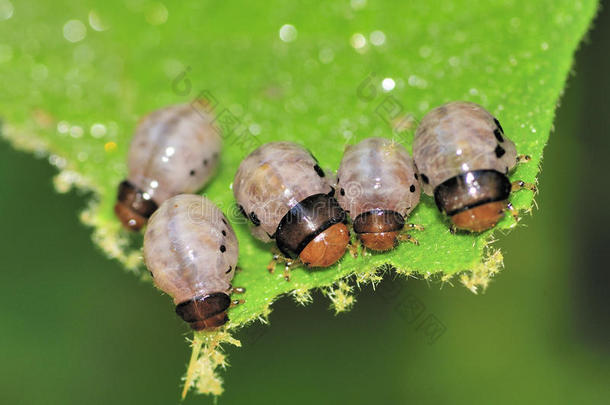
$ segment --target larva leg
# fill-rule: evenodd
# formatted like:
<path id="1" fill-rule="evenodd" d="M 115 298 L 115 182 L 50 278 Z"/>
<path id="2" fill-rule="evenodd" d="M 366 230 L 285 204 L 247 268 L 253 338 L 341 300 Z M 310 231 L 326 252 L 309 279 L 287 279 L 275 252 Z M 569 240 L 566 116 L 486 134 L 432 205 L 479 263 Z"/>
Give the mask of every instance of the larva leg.
<path id="1" fill-rule="evenodd" d="M 420 231 L 424 231 L 426 229 L 421 225 L 410 223 L 406 223 L 404 227 L 406 228 L 404 229 L 408 229 Z"/>
<path id="2" fill-rule="evenodd" d="M 284 263 L 284 277 L 286 281 L 290 281 L 290 269 L 298 264 L 299 260 L 297 259 L 292 259 L 285 256 L 280 252 L 278 248 L 274 246 L 272 249 L 273 257 L 269 264 L 267 268 L 270 273 L 274 273 L 276 265 L 280 263 Z"/>
<path id="3" fill-rule="evenodd" d="M 277 264 L 279 261 L 279 255 L 275 254 L 274 254 L 272 259 L 267 266 L 267 271 L 268 269 L 269 273 L 274 273 L 275 268 Z"/>
<path id="4" fill-rule="evenodd" d="M 290 281 L 290 272 L 292 268 L 297 266 L 301 263 L 299 259 L 292 259 L 281 256 L 284 262 L 284 270 L 283 274 L 284 278 L 286 281 Z"/>
<path id="5" fill-rule="evenodd" d="M 397 237 L 398 241 L 407 241 L 407 242 L 415 244 L 415 245 L 419 245 L 419 244 L 418 240 L 411 236 L 408 232 L 410 230 L 424 231 L 426 229 L 421 225 L 410 223 L 406 223 L 404 227 Z"/>
<path id="6" fill-rule="evenodd" d="M 283 277 L 284 275 L 284 278 L 287 282 L 290 281 L 290 270 L 293 263 L 292 261 L 286 261 L 285 263 Z"/>
<path id="7" fill-rule="evenodd" d="M 401 241 L 406 241 L 415 245 L 419 245 L 419 243 L 417 239 L 413 238 L 410 234 L 406 233 L 400 233 L 398 236 L 398 240 Z"/>
<path id="8" fill-rule="evenodd" d="M 518 191 L 522 189 L 526 189 L 535 192 L 537 191 L 537 188 L 535 184 L 531 183 L 526 183 L 520 180 L 519 180 L 512 182 L 511 192 L 513 192 Z"/>
<path id="9" fill-rule="evenodd" d="M 230 308 L 232 308 L 236 306 L 244 303 L 246 301 L 242 299 L 238 300 L 232 300 L 231 303 Z"/>
<path id="10" fill-rule="evenodd" d="M 526 163 L 530 161 L 531 159 L 530 155 L 522 154 L 517 156 L 517 163 Z"/>
<path id="11" fill-rule="evenodd" d="M 506 209 L 513 217 L 516 222 L 518 222 L 520 219 L 518 212 L 513 206 L 510 202 L 508 202 L 506 208 Z"/>
<path id="12" fill-rule="evenodd" d="M 282 254 L 276 246 L 273 246 L 271 249 L 272 255 L 273 253 L 272 259 L 267 266 L 267 271 L 268 269 L 269 273 L 274 273 L 275 268 L 277 264 L 281 262 L 283 258 Z"/>
<path id="13" fill-rule="evenodd" d="M 235 293 L 240 294 L 245 293 L 246 289 L 242 287 L 237 287 L 231 286 L 228 291 L 228 295 Z M 235 299 L 237 300 L 232 300 L 231 303 L 230 307 L 234 307 L 240 304 L 242 304 L 246 301 L 243 299 Z"/>
<path id="14" fill-rule="evenodd" d="M 350 235 L 350 240 L 348 245 L 348 249 L 350 253 L 353 258 L 357 258 L 358 256 L 358 251 L 361 244 L 359 238 L 355 235 Z"/>

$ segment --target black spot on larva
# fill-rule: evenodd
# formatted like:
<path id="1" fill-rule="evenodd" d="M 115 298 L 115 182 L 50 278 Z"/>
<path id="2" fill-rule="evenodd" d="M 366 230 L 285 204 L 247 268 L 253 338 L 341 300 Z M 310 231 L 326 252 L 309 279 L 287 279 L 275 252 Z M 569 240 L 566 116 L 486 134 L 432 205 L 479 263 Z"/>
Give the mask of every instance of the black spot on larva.
<path id="1" fill-rule="evenodd" d="M 226 246 L 225 245 L 221 245 L 220 248 L 220 250 L 223 254 L 226 250 Z"/>
<path id="2" fill-rule="evenodd" d="M 231 272 L 232 270 L 232 266 L 229 266 L 229 268 L 226 272 L 225 270 L 225 274 L 227 274 Z"/>
<path id="3" fill-rule="evenodd" d="M 206 159 L 203 160 L 203 165 L 206 166 L 208 165 L 208 160 Z"/>
<path id="4" fill-rule="evenodd" d="M 243 206 L 242 205 L 238 205 L 238 208 L 241 214 L 246 218 L 248 218 L 248 216 Z"/>
<path id="5" fill-rule="evenodd" d="M 225 230 L 222 230 L 222 235 L 224 236 L 228 235 L 227 234 Z"/>
<path id="6" fill-rule="evenodd" d="M 506 166 L 505 171 L 506 174 L 508 174 L 509 170 L 509 168 L 510 167 Z"/>
<path id="7" fill-rule="evenodd" d="M 411 185 L 410 188 L 410 192 L 415 192 L 416 190 L 416 189 L 415 185 Z"/>
<path id="8" fill-rule="evenodd" d="M 259 226 L 261 223 L 260 219 L 257 216 L 253 210 L 249 215 L 250 220 L 251 220 L 254 225 L 255 226 Z"/>
<path id="9" fill-rule="evenodd" d="M 222 221 L 225 225 L 228 225 L 226 220 L 223 218 Z"/>
<path id="10" fill-rule="evenodd" d="M 190 176 L 194 176 L 195 174 L 195 170 L 191 170 L 190 172 Z"/>
<path id="11" fill-rule="evenodd" d="M 316 164 L 315 166 L 314 164 L 314 169 L 319 176 L 321 177 L 325 177 L 325 173 L 324 172 L 320 166 Z"/>
<path id="12" fill-rule="evenodd" d="M 418 179 L 418 174 L 416 173 L 414 173 L 414 177 L 417 181 Z"/>
<path id="13" fill-rule="evenodd" d="M 494 121 L 496 125 L 500 130 L 503 134 L 504 133 L 503 129 L 499 121 L 495 118 L 494 117 Z"/>
<path id="14" fill-rule="evenodd" d="M 422 180 L 425 184 L 429 184 L 429 180 L 427 176 L 426 175 L 422 173 L 421 176 Z"/>
<path id="15" fill-rule="evenodd" d="M 501 131 L 497 128 L 495 129 L 494 130 L 494 135 L 499 142 L 503 142 L 505 140 L 503 139 Z"/>
<path id="16" fill-rule="evenodd" d="M 345 191 L 342 187 L 340 190 L 340 194 L 343 196 L 345 196 Z"/>
<path id="17" fill-rule="evenodd" d="M 503 147 L 498 144 L 495 149 L 495 153 L 497 157 L 497 158 L 501 158 L 505 153 L 505 149 Z"/>

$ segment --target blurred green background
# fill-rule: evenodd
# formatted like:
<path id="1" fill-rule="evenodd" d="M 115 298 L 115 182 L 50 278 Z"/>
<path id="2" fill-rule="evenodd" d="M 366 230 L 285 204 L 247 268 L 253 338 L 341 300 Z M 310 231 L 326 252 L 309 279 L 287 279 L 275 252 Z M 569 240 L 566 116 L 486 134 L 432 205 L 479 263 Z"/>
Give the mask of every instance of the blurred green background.
<path id="1" fill-rule="evenodd" d="M 367 403 L 374 401 L 422 404 L 502 404 L 525 403 L 564 404 L 610 404 L 610 364 L 609 245 L 610 214 L 607 208 L 610 195 L 607 173 L 609 168 L 610 90 L 610 13 L 603 9 L 587 42 L 578 53 L 574 76 L 570 79 L 545 156 L 537 200 L 539 208 L 517 231 L 501 237 L 498 243 L 505 255 L 505 269 L 495 278 L 486 294 L 475 296 L 459 285 L 451 286 L 386 277 L 374 293 L 369 286 L 360 291 L 353 311 L 334 317 L 327 299 L 316 293 L 313 304 L 302 308 L 286 297 L 275 304 L 270 326 L 256 325 L 239 332 L 244 348 L 227 348 L 231 368 L 224 373 L 226 393 L 217 401 L 223 404 L 336 402 Z M 76 213 L 83 209 L 88 196 L 79 194 L 57 195 L 50 180 L 56 171 L 44 161 L 14 150 L 0 142 L 0 255 L 2 259 L 0 307 L 0 404 L 164 403 L 179 403 L 179 379 L 183 375 L 190 350 L 186 344 L 187 328 L 174 314 L 170 300 L 149 285 L 124 272 L 118 264 L 107 260 L 90 242 L 91 231 L 78 222 Z M 447 329 L 436 341 L 430 344 L 418 320 L 433 314 Z M 423 317 L 411 322 L 399 308 L 406 298 L 421 308 Z M 185 403 L 213 403 L 213 398 L 190 395 Z"/>

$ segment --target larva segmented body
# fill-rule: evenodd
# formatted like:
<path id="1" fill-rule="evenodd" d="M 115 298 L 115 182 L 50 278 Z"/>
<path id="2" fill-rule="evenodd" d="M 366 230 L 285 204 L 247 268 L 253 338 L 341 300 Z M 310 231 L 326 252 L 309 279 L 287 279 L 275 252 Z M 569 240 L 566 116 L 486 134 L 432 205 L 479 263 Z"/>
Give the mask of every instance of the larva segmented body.
<path id="1" fill-rule="evenodd" d="M 207 198 L 197 195 L 179 195 L 170 198 L 163 203 L 151 217 L 144 238 L 144 258 L 157 286 L 172 297 L 176 306 L 176 312 L 195 330 L 219 326 L 227 321 L 226 311 L 230 304 L 231 281 L 234 275 L 238 259 L 238 242 L 232 227 L 221 211 Z"/>
<path id="2" fill-rule="evenodd" d="M 413 160 L 403 146 L 383 138 L 367 138 L 359 143 L 346 148 L 338 173 L 337 198 L 340 204 L 351 216 L 354 229 L 366 247 L 375 250 L 389 250 L 395 246 L 399 233 L 404 227 L 406 217 L 419 203 L 420 187 Z"/>

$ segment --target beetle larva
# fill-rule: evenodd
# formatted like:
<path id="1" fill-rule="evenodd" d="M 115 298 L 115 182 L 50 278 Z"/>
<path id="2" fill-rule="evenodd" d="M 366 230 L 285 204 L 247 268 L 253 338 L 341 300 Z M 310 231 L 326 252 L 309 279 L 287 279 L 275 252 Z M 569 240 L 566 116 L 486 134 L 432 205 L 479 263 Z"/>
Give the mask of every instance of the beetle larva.
<path id="1" fill-rule="evenodd" d="M 157 207 L 167 199 L 177 194 L 195 192 L 204 186 L 214 173 L 221 149 L 221 138 L 216 129 L 212 126 L 210 117 L 190 104 L 181 104 L 160 109 L 149 114 L 140 121 L 130 146 L 128 158 L 128 178 L 119 185 L 118 200 L 115 206 L 115 213 L 127 229 L 137 230 L 141 228 Z"/>
<path id="2" fill-rule="evenodd" d="M 337 199 L 340 205 L 352 217 L 353 229 L 367 248 L 380 251 L 390 250 L 396 245 L 404 227 L 406 218 L 419 202 L 420 194 L 420 187 L 412 158 L 403 146 L 383 138 L 367 138 L 359 143 L 346 148 L 338 173 Z M 415 241 L 407 235 L 406 239 Z"/>
<path id="3" fill-rule="evenodd" d="M 241 211 L 253 224 L 252 232 L 258 238 L 267 242 L 274 239 L 280 251 L 289 258 L 299 258 L 307 267 L 327 267 L 338 261 L 343 255 L 349 241 L 349 233 L 345 224 L 346 218 L 345 214 L 334 197 L 334 190 L 329 184 L 324 173 L 313 156 L 301 146 L 288 142 L 272 142 L 259 147 L 242 161 L 236 174 L 233 185 L 233 192 Z"/>
<path id="4" fill-rule="evenodd" d="M 450 217 L 455 228 L 478 232 L 492 228 L 502 217 L 505 210 L 509 207 L 508 198 L 511 191 L 523 187 L 534 189 L 533 185 L 517 182 L 512 185 L 507 176 L 518 160 L 515 144 L 505 136 L 499 121 L 482 107 L 474 103 L 458 101 L 449 103 L 431 110 L 422 120 L 415 134 L 413 150 L 415 162 L 420 174 L 424 192 L 429 195 L 433 195 L 438 209 Z"/>
<path id="5" fill-rule="evenodd" d="M 176 312 L 195 330 L 218 327 L 228 322 L 226 311 L 231 304 L 230 293 L 234 290 L 241 293 L 244 289 L 233 289 L 231 285 L 238 259 L 238 241 L 232 228 L 223 213 L 207 198 L 197 195 L 182 194 L 170 198 L 163 203 L 151 217 L 144 236 L 144 258 L 157 286 L 172 297 L 176 305 Z"/>

